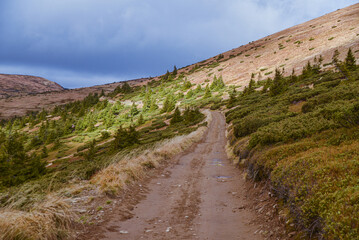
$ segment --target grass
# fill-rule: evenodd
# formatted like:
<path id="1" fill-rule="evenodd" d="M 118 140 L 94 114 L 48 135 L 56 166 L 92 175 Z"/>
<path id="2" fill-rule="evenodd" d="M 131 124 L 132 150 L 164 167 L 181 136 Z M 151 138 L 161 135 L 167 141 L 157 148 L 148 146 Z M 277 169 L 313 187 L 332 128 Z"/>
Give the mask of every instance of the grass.
<path id="1" fill-rule="evenodd" d="M 69 232 L 72 222 L 78 217 L 70 210 L 70 206 L 63 199 L 53 196 L 49 196 L 45 201 L 35 206 L 30 212 L 26 212 L 13 209 L 10 207 L 0 210 L 0 229 L 2 230 L 0 233 L 0 239 L 31 239 L 48 240 L 67 239 L 70 237 Z"/>

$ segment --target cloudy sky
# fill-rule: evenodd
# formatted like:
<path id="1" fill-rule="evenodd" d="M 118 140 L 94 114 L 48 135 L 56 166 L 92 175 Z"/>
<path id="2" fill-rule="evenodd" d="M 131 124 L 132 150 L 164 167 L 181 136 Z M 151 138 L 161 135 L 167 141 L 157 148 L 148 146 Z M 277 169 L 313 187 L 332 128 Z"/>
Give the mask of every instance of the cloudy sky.
<path id="1" fill-rule="evenodd" d="M 162 75 L 167 69 L 172 70 L 174 65 L 181 67 L 194 63 L 284 29 L 358 2 L 354 0 L 244 0 L 0 0 L 0 73 L 27 74 L 41 76 L 58 83 L 67 88 L 74 88 L 144 77 Z"/>

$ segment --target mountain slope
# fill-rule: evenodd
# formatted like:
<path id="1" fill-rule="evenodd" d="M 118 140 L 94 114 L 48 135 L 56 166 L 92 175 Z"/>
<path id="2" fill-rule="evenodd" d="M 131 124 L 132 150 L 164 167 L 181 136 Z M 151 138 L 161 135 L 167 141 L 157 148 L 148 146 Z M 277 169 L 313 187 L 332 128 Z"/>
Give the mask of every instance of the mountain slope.
<path id="1" fill-rule="evenodd" d="M 4 98 L 16 96 L 20 96 L 30 94 L 34 94 L 48 92 L 61 91 L 65 89 L 63 87 L 56 83 L 40 77 L 24 75 L 18 75 L 0 74 L 0 98 Z"/>
<path id="2" fill-rule="evenodd" d="M 201 83 L 208 79 L 213 78 L 213 75 L 222 75 L 225 83 L 246 86 L 249 81 L 253 72 L 255 75 L 255 80 L 261 80 L 274 76 L 275 68 L 285 68 L 285 75 L 291 75 L 293 68 L 296 74 L 300 73 L 304 65 L 310 60 L 321 55 L 324 59 L 323 64 L 330 62 L 334 51 L 337 49 L 342 53 L 339 58 L 343 59 L 348 48 L 352 48 L 356 57 L 359 57 L 359 3 L 346 8 L 338 10 L 315 19 L 287 29 L 239 47 L 198 63 L 189 66 L 179 70 L 179 73 L 184 73 L 188 75 L 188 80 L 194 83 Z M 325 67 L 332 67 L 328 65 Z"/>
<path id="3" fill-rule="evenodd" d="M 302 68 L 308 61 L 320 56 L 324 58 L 324 68 L 331 68 L 334 66 L 325 64 L 330 62 L 334 51 L 337 49 L 341 52 L 340 59 L 343 59 L 346 51 L 350 47 L 352 48 L 355 56 L 359 57 L 359 3 L 298 25 L 287 29 L 269 36 L 231 50 L 219 55 L 195 64 L 190 65 L 178 70 L 178 73 L 182 73 L 193 83 L 204 83 L 208 79 L 212 79 L 214 75 L 218 76 L 222 75 L 223 79 L 225 83 L 238 85 L 242 88 L 249 84 L 248 83 L 253 72 L 255 75 L 255 80 L 263 80 L 269 77 L 273 77 L 275 68 L 285 68 L 284 76 L 286 76 L 292 73 L 293 68 L 296 74 L 300 73 Z M 60 93 L 49 93 L 32 96 L 26 96 L 7 99 L 0 99 L 0 118 L 6 118 L 23 115 L 28 111 L 37 111 L 43 108 L 50 108 L 56 105 L 82 99 L 90 93 L 99 92 L 103 89 L 107 92 L 114 90 L 120 83 L 115 83 L 89 88 L 83 88 L 72 90 L 68 90 L 66 94 Z M 13 86 L 10 91 L 0 90 L 0 98 L 6 96 L 18 96 L 18 91 L 26 92 Z M 151 79 L 140 79 L 128 82 L 132 85 L 141 85 L 146 83 Z M 26 93 L 47 92 L 46 87 L 42 86 L 38 90 L 30 88 Z M 3 86 L 1 79 L 10 75 L 0 75 L 0 87 Z M 164 76 L 154 77 L 154 80 L 158 80 Z"/>

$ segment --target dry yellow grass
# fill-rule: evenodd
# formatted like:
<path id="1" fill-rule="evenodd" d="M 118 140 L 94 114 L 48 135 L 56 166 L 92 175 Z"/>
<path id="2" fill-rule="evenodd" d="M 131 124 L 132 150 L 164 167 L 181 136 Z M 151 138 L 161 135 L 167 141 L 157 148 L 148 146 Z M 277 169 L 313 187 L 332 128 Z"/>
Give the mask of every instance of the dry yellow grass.
<path id="1" fill-rule="evenodd" d="M 0 239 L 7 240 L 16 239 L 20 240 L 25 239 L 51 240 L 66 239 L 70 238 L 69 231 L 71 223 L 75 218 L 75 214 L 70 209 L 70 207 L 63 199 L 49 195 L 45 202 L 39 204 L 28 212 L 21 211 L 10 208 L 0 209 Z"/>
<path id="2" fill-rule="evenodd" d="M 99 186 L 102 191 L 113 191 L 115 192 L 125 187 L 127 183 L 129 183 L 142 177 L 146 174 L 145 169 L 149 167 L 158 167 L 162 161 L 169 159 L 189 148 L 194 143 L 200 141 L 207 128 L 205 127 L 201 127 L 188 135 L 178 136 L 169 140 L 165 140 L 157 144 L 151 149 L 149 149 L 140 154 L 133 152 L 129 155 L 124 157 L 117 155 L 113 158 L 114 163 L 104 169 L 94 176 L 91 182 Z M 205 113 L 207 116 L 206 121 L 210 124 L 212 117 L 209 111 L 207 109 Z"/>

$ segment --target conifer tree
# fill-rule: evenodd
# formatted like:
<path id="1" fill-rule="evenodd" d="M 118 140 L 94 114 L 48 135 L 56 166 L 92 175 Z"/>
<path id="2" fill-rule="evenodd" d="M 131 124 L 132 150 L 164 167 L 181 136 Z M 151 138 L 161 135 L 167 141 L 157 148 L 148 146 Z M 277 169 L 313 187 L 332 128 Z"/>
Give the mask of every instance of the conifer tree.
<path id="1" fill-rule="evenodd" d="M 85 158 L 85 160 L 90 161 L 92 161 L 94 159 L 96 152 L 95 144 L 96 146 L 96 141 L 97 140 L 93 139 L 90 144 L 88 149 L 84 156 Z"/>
<path id="2" fill-rule="evenodd" d="M 122 85 L 121 90 L 121 92 L 124 93 L 131 93 L 132 91 L 132 89 L 130 85 L 126 82 Z"/>
<path id="3" fill-rule="evenodd" d="M 130 126 L 129 130 L 128 131 L 127 145 L 129 146 L 133 146 L 132 145 L 140 143 L 139 138 L 139 134 L 136 130 L 134 126 Z"/>
<path id="4" fill-rule="evenodd" d="M 142 112 L 139 116 L 137 123 L 137 125 L 142 125 L 144 123 L 144 119 L 142 114 Z"/>
<path id="5" fill-rule="evenodd" d="M 218 79 L 215 75 L 212 83 L 210 87 L 211 90 L 217 90 L 222 89 L 225 85 L 223 81 L 223 79 L 221 75 Z"/>
<path id="6" fill-rule="evenodd" d="M 48 151 L 46 146 L 44 145 L 42 149 L 41 157 L 44 158 L 48 157 Z"/>
<path id="7" fill-rule="evenodd" d="M 336 66 L 339 62 L 339 59 L 338 58 L 340 54 L 338 50 L 336 49 L 333 54 L 332 59 L 332 64 L 333 62 Z"/>
<path id="8" fill-rule="evenodd" d="M 212 95 L 209 87 L 207 83 L 205 90 L 205 93 L 203 97 L 204 98 L 210 98 Z"/>
<path id="9" fill-rule="evenodd" d="M 347 55 L 345 59 L 345 65 L 348 70 L 353 71 L 356 69 L 356 61 L 351 49 L 350 47 L 347 53 Z"/>
<path id="10" fill-rule="evenodd" d="M 191 82 L 186 80 L 183 85 L 182 89 L 185 90 L 186 90 L 192 87 L 192 86 Z"/>
<path id="11" fill-rule="evenodd" d="M 149 111 L 152 112 L 158 109 L 159 108 L 157 104 L 156 105 L 156 100 L 154 96 L 151 100 L 151 103 Z"/>
<path id="12" fill-rule="evenodd" d="M 122 149 L 122 148 L 126 147 L 126 143 L 128 135 L 126 131 L 120 125 L 120 127 L 117 131 L 114 137 L 114 142 L 113 140 L 112 146 L 114 150 L 118 149 Z"/>
<path id="13" fill-rule="evenodd" d="M 173 115 L 171 120 L 170 123 L 170 124 L 174 124 L 182 121 L 183 119 L 181 115 L 181 113 L 178 107 L 176 107 L 176 108 Z"/>
<path id="14" fill-rule="evenodd" d="M 137 115 L 139 112 L 139 110 L 138 110 L 136 105 L 134 101 L 133 103 L 130 111 L 130 115 L 133 116 Z"/>
<path id="15" fill-rule="evenodd" d="M 162 113 L 166 112 L 170 112 L 175 109 L 175 102 L 172 95 L 167 95 L 167 96 L 163 104 L 163 107 L 161 111 Z"/>
<path id="16" fill-rule="evenodd" d="M 175 76 L 176 76 L 178 71 L 176 65 L 174 65 L 174 69 L 172 73 L 174 77 Z"/>
<path id="17" fill-rule="evenodd" d="M 187 92 L 186 97 L 187 98 L 191 98 L 194 94 L 193 90 L 191 89 Z"/>
<path id="18" fill-rule="evenodd" d="M 277 95 L 285 91 L 287 87 L 285 80 L 283 77 L 282 72 L 281 74 L 280 70 L 276 69 L 275 72 L 275 76 L 272 84 L 270 88 L 270 95 L 273 96 Z"/>
<path id="19" fill-rule="evenodd" d="M 198 84 L 195 90 L 195 93 L 198 93 L 202 91 L 201 85 L 199 84 Z"/>
<path id="20" fill-rule="evenodd" d="M 143 102 L 143 106 L 142 110 L 145 111 L 149 110 L 151 106 L 151 92 L 149 91 L 147 91 L 144 98 Z"/>
<path id="21" fill-rule="evenodd" d="M 0 177 L 0 185 L 8 187 L 14 186 L 22 183 L 30 179 L 36 178 L 45 173 L 46 172 L 45 163 L 40 161 L 40 158 L 36 154 L 28 155 L 25 152 L 24 146 L 20 139 L 18 135 L 10 135 L 2 144 L 0 151 L 0 168 L 1 172 Z"/>

